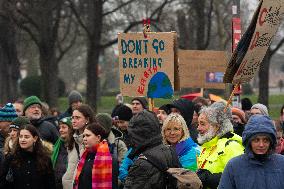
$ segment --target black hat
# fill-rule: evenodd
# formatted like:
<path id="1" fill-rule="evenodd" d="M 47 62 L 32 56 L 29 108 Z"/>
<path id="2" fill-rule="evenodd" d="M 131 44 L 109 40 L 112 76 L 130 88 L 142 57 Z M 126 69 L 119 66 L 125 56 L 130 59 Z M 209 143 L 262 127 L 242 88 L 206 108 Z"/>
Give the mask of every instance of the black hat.
<path id="1" fill-rule="evenodd" d="M 142 105 L 144 109 L 148 109 L 148 103 L 146 99 L 147 98 L 141 97 L 136 97 L 132 99 L 131 102 L 133 102 L 135 100 L 139 101 Z"/>
<path id="2" fill-rule="evenodd" d="M 159 110 L 164 110 L 167 114 L 168 116 L 171 112 L 171 108 L 168 104 L 164 104 L 166 105 L 161 105 L 163 106 L 159 107 Z"/>
<path id="3" fill-rule="evenodd" d="M 121 120 L 126 121 L 130 121 L 130 119 L 131 119 L 133 115 L 132 111 L 128 106 L 124 105 L 120 106 L 117 110 L 116 109 L 115 116 L 118 116 L 118 119 Z"/>

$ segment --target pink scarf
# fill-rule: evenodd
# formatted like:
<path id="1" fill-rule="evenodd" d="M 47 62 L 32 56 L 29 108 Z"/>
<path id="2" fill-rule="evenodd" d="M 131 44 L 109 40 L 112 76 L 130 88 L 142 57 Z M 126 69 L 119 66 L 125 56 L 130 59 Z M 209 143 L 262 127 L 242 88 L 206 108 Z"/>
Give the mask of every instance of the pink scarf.
<path id="1" fill-rule="evenodd" d="M 111 189 L 112 187 L 112 158 L 110 153 L 109 150 L 108 144 L 106 140 L 103 140 L 103 141 L 93 147 L 92 151 L 96 151 L 96 154 L 92 170 L 92 189 Z M 89 150 L 85 150 L 81 158 L 77 167 L 77 170 L 74 183 L 74 189 L 78 189 L 79 181 L 79 177 L 83 168 L 86 158 L 86 157 L 89 152 Z"/>

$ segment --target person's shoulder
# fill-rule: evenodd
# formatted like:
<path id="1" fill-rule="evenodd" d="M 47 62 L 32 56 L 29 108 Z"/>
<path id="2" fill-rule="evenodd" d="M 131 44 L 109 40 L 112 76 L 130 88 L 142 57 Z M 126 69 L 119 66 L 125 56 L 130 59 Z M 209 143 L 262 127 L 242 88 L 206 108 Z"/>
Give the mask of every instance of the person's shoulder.
<path id="1" fill-rule="evenodd" d="M 271 156 L 274 161 L 278 161 L 279 163 L 283 163 L 284 166 L 284 156 L 280 154 L 275 154 L 277 153 L 271 155 Z"/>

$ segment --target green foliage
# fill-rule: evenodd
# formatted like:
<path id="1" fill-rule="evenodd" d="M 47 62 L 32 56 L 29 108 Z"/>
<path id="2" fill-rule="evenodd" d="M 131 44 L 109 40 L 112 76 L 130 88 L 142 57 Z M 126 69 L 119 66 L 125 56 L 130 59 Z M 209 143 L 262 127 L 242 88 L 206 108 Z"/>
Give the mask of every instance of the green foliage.
<path id="1" fill-rule="evenodd" d="M 35 95 L 39 97 L 43 96 L 42 95 L 42 80 L 41 76 L 29 76 L 27 77 L 21 81 L 20 86 L 20 90 L 21 88 L 22 95 L 27 96 Z M 59 78 L 58 91 L 60 97 L 64 96 L 65 94 L 65 84 L 63 80 Z"/>

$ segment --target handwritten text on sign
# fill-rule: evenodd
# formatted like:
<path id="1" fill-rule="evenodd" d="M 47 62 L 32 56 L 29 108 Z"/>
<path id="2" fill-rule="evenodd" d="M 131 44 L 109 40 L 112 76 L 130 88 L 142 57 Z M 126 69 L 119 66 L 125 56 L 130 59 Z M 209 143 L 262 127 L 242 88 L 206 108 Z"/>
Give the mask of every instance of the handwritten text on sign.
<path id="1" fill-rule="evenodd" d="M 147 38 L 144 38 L 143 33 L 130 33 L 124 34 L 120 33 L 122 34 L 118 34 L 119 57 L 120 79 L 120 85 L 121 93 L 126 96 L 146 96 L 148 89 L 148 84 L 150 79 L 158 72 L 164 72 L 169 78 L 173 86 L 174 76 L 174 33 L 150 33 Z"/>
<path id="2" fill-rule="evenodd" d="M 233 79 L 233 84 L 249 82 L 252 79 L 259 69 L 261 63 L 265 55 L 267 50 L 270 45 L 275 34 L 280 24 L 283 17 L 284 11 L 284 0 L 263 0 L 261 8 L 259 13 L 255 31 L 251 41 L 250 46 L 238 70 Z"/>

